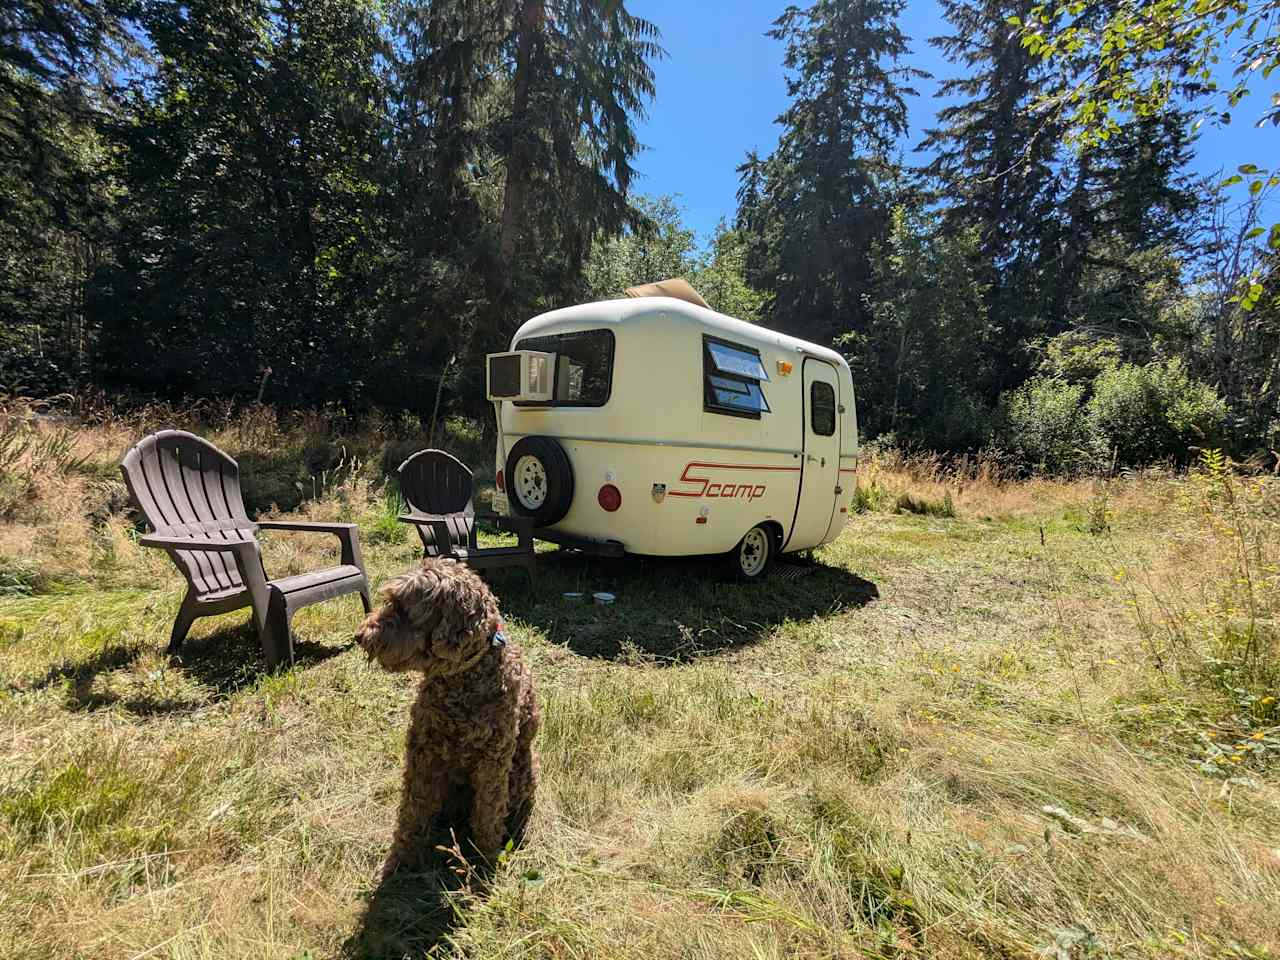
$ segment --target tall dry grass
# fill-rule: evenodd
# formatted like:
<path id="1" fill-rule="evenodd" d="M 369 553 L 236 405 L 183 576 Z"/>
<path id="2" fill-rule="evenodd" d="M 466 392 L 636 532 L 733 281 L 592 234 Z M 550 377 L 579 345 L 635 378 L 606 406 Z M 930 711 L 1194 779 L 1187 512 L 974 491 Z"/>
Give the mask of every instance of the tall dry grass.
<path id="1" fill-rule="evenodd" d="M 25 453 L 6 469 L 35 485 L 0 534 L 32 573 L 0 606 L 0 956 L 55 958 L 534 958 L 982 958 L 1094 957 L 1270 960 L 1280 939 L 1280 786 L 1270 753 L 1277 547 L 1274 487 L 1210 462 L 1188 478 L 1154 474 L 1093 480 L 1015 479 L 992 457 L 957 462 L 869 450 L 858 477 L 869 503 L 807 577 L 747 587 L 719 583 L 692 565 L 543 563 L 533 591 L 519 578 L 495 583 L 511 630 L 531 658 L 544 708 L 543 781 L 530 835 L 488 882 L 459 887 L 446 868 L 380 886 L 375 874 L 392 830 L 412 679 L 373 670 L 349 644 L 359 605 L 347 598 L 299 614 L 299 667 L 266 676 L 243 613 L 199 624 L 181 659 L 162 652 L 183 585 L 163 554 L 139 549 L 128 510 L 93 511 L 94 483 L 110 481 L 120 451 L 158 426 L 192 427 L 262 471 L 277 454 L 291 485 L 309 447 L 345 448 L 342 470 L 311 473 L 298 514 L 358 522 L 375 582 L 415 561 L 395 490 L 382 481 L 404 425 L 255 411 L 155 411 L 90 417 L 86 425 L 37 418 L 33 430 L 71 432 L 66 463 Z M 330 538 L 268 535 L 263 549 L 273 575 L 321 563 Z M 600 586 L 619 595 L 608 609 L 562 600 L 562 592 Z"/>

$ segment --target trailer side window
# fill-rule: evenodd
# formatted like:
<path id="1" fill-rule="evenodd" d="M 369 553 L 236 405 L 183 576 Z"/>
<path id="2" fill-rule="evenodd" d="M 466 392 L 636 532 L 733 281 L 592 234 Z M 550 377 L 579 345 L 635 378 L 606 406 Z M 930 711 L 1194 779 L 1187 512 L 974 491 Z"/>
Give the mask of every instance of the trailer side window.
<path id="1" fill-rule="evenodd" d="M 614 336 L 611 330 L 589 330 L 577 332 L 526 338 L 515 345 L 516 350 L 544 351 L 556 354 L 556 370 L 554 399 L 548 403 L 517 403 L 521 406 L 602 406 L 610 399 L 614 353 Z"/>
<path id="2" fill-rule="evenodd" d="M 811 384 L 810 406 L 811 416 L 811 425 L 815 434 L 821 436 L 831 436 L 835 433 L 836 423 L 836 403 L 834 389 L 829 383 L 816 381 Z"/>
<path id="3" fill-rule="evenodd" d="M 704 335 L 704 409 L 710 412 L 759 419 L 762 413 L 772 412 L 759 384 L 770 379 L 757 350 Z"/>

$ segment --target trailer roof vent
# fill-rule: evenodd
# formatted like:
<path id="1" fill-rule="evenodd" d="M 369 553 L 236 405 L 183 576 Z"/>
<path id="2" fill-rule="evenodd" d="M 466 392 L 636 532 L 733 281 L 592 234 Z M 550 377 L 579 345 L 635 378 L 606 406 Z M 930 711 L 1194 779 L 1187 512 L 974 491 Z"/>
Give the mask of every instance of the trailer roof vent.
<path id="1" fill-rule="evenodd" d="M 649 297 L 669 297 L 682 300 L 710 310 L 709 305 L 693 287 L 685 280 L 681 278 L 674 278 L 629 288 L 625 292 L 628 297 L 636 298 Z"/>

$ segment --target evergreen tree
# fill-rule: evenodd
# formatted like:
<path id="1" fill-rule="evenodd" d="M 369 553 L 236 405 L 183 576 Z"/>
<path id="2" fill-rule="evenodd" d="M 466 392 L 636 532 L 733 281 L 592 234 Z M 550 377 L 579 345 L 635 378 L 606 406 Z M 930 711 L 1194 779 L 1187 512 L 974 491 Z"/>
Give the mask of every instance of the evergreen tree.
<path id="1" fill-rule="evenodd" d="M 157 56 L 157 68 L 133 85 L 127 118 L 119 132 L 130 202 L 120 244 L 119 267 L 104 277 L 97 305 L 110 340 L 100 359 L 107 380 L 197 394 L 251 392 L 270 368 L 272 394 L 302 401 L 356 400 L 366 374 L 367 338 L 380 245 L 374 205 L 380 149 L 380 87 L 373 67 L 381 45 L 372 5 L 359 0 L 157 0 L 147 5 L 143 21 Z"/>
<path id="2" fill-rule="evenodd" d="M 943 0 L 942 11 L 956 33 L 930 40 L 962 74 L 943 81 L 937 90 L 941 98 L 959 100 L 938 111 L 936 128 L 929 129 L 919 149 L 935 154 L 925 169 L 938 196 L 946 201 L 945 223 L 949 229 L 977 228 L 983 281 L 989 285 L 989 317 L 1000 332 L 1001 370 L 987 392 L 991 402 L 1003 387 L 1022 381 L 1026 370 L 1021 344 L 1054 326 L 1047 273 L 1055 253 L 1061 191 L 1057 171 L 1058 132 L 1053 122 L 1033 109 L 1048 80 L 1037 58 L 1029 54 L 1006 19 L 1026 15 L 1034 0 Z"/>
<path id="3" fill-rule="evenodd" d="M 582 288 L 584 267 L 594 242 L 616 236 L 644 219 L 627 201 L 638 145 L 634 125 L 654 91 L 651 61 L 661 54 L 656 27 L 626 11 L 625 4 L 603 0 L 402 0 L 393 9 L 393 99 L 395 171 L 392 198 L 397 265 L 388 280 L 399 293 L 385 337 L 404 345 L 400 380 L 421 396 L 420 385 L 447 377 L 452 389 L 474 396 L 479 382 L 467 378 L 484 351 L 505 348 L 515 327 L 532 313 L 571 299 Z"/>
<path id="4" fill-rule="evenodd" d="M 860 427 L 869 437 L 887 433 L 906 443 L 947 450 L 977 448 L 984 443 L 990 417 L 981 391 L 1003 359 L 998 355 L 996 331 L 988 321 L 985 284 L 975 274 L 980 239 L 976 227 L 956 231 L 942 226 L 941 216 L 902 206 L 893 211 L 889 235 L 875 246 L 872 292 L 866 298 L 871 320 L 865 329 L 852 331 L 841 340 L 853 369 L 859 395 Z"/>
<path id="5" fill-rule="evenodd" d="M 908 127 L 905 97 L 916 92 L 906 84 L 921 73 L 899 63 L 909 49 L 897 22 L 904 0 L 820 0 L 804 10 L 792 5 L 778 19 L 769 35 L 787 45 L 784 57 L 790 106 L 777 120 L 784 127 L 777 150 L 763 166 L 752 156 L 741 170 L 744 178 L 739 220 L 754 236 L 753 245 L 765 242 L 767 253 L 749 247 L 750 281 L 769 295 L 769 313 L 774 326 L 822 342 L 865 322 L 861 300 L 871 276 L 870 253 L 874 242 L 885 233 L 896 171 L 889 155 Z"/>
<path id="6" fill-rule="evenodd" d="M 127 25 L 133 3 L 89 0 L 49 0 L 39 3 L 0 0 L 0 389 L 48 394 L 73 387 L 81 378 L 96 333 L 84 314 L 84 289 L 89 276 L 109 251 L 113 190 L 104 174 L 107 154 L 98 130 L 110 107 L 108 84 L 111 74 L 132 50 Z"/>
<path id="7" fill-rule="evenodd" d="M 640 220 L 626 199 L 635 172 L 632 163 L 640 148 L 634 126 L 655 91 L 651 61 L 662 55 L 657 26 L 628 12 L 621 0 L 517 0 L 506 54 L 514 63 L 510 99 L 505 98 L 495 125 L 496 144 L 504 172 L 498 267 L 492 292 L 501 333 L 508 336 L 533 305 L 574 289 L 596 235 L 614 236 Z"/>

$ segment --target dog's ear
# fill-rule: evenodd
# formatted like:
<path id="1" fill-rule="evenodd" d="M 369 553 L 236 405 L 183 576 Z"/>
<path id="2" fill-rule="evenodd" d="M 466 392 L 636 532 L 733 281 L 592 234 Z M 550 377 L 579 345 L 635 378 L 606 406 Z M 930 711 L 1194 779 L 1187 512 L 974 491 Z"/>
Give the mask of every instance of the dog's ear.
<path id="1" fill-rule="evenodd" d="M 462 666 L 486 648 L 496 627 L 498 618 L 496 602 L 488 588 L 476 574 L 464 565 L 449 561 L 424 562 L 424 573 L 428 567 L 433 580 L 428 603 L 431 609 L 422 621 L 422 627 L 429 638 L 432 658 L 447 672 Z"/>
<path id="2" fill-rule="evenodd" d="M 394 671 L 422 669 L 429 656 L 429 645 L 423 617 L 429 615 L 433 605 L 423 599 L 432 592 L 432 581 L 418 568 L 390 579 L 383 585 L 378 594 L 379 606 L 365 621 L 356 633 L 356 641 L 371 659 L 376 659 L 384 668 Z"/>

